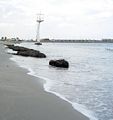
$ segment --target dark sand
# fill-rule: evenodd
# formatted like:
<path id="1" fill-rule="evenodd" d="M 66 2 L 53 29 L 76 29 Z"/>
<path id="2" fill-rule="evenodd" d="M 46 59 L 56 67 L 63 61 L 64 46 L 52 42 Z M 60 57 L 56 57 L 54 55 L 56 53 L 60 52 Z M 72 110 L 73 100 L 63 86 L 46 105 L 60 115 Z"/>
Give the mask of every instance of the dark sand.
<path id="1" fill-rule="evenodd" d="M 43 89 L 43 87 L 39 79 L 26 74 L 28 71 L 25 70 L 17 66 L 16 63 L 13 62 L 8 59 L 12 56 L 8 54 L 7 55 L 4 49 L 3 45 L 0 44 L 0 120 L 87 120 L 89 119 L 77 111 L 73 109 L 73 107 L 69 103 L 50 93 L 45 92 Z"/>

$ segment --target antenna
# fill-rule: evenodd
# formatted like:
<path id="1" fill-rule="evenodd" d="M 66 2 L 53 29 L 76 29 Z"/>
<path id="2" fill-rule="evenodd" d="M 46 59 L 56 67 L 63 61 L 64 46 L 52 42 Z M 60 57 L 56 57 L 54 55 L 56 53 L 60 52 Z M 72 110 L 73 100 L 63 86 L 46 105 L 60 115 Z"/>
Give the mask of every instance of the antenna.
<path id="1" fill-rule="evenodd" d="M 41 14 L 37 14 L 37 18 L 36 22 L 39 23 L 37 25 L 37 29 L 36 40 L 39 44 L 40 42 L 40 25 L 42 21 L 43 23 L 44 19 L 43 17 L 44 15 L 40 13 Z"/>

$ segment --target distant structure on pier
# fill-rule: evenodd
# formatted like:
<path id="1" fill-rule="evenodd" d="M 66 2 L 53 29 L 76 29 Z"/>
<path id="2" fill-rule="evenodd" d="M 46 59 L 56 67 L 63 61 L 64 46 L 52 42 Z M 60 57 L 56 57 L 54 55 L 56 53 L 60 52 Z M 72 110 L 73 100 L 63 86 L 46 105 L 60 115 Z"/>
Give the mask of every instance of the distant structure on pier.
<path id="1" fill-rule="evenodd" d="M 36 40 L 37 43 L 34 44 L 40 45 L 41 44 L 40 41 L 40 25 L 44 20 L 43 15 L 44 17 L 44 15 L 40 13 L 41 14 L 37 14 L 37 18 L 36 23 L 37 21 L 37 27 Z"/>

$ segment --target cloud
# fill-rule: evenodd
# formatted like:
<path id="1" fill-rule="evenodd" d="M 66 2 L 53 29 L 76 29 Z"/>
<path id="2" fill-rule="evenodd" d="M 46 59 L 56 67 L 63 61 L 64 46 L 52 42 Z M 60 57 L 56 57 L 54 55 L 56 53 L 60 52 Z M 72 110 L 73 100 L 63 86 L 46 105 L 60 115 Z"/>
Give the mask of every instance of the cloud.
<path id="1" fill-rule="evenodd" d="M 40 12 L 44 13 L 45 21 L 41 26 L 41 36 L 43 37 L 58 38 L 82 38 L 80 37 L 87 38 L 102 38 L 102 37 L 110 35 L 110 37 L 113 37 L 110 33 L 113 27 L 111 28 L 110 24 L 113 19 L 113 1 L 111 0 L 59 0 L 61 1 L 55 0 L 9 0 L 0 0 L 0 13 L 1 17 L 0 22 L 0 26 L 2 26 L 2 28 L 0 28 L 1 33 L 0 36 L 4 35 L 8 35 L 10 37 L 14 35 L 10 33 L 9 35 L 8 30 L 15 34 L 15 35 L 19 36 L 22 38 L 33 38 L 35 37 L 36 25 L 36 14 Z M 4 27 L 4 31 L 3 33 L 3 29 Z"/>

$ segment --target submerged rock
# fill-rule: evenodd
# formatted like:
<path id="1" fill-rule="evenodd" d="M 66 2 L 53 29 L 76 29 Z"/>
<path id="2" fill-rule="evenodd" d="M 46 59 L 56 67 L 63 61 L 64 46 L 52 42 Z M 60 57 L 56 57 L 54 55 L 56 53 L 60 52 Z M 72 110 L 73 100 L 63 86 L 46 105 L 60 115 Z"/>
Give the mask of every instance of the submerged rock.
<path id="1" fill-rule="evenodd" d="M 13 50 L 18 52 L 14 55 L 19 55 L 24 56 L 28 57 L 26 56 L 35 57 L 42 58 L 46 58 L 46 55 L 43 53 L 42 53 L 39 51 L 32 49 L 31 49 L 24 47 L 11 45 L 7 45 L 8 48 Z"/>
<path id="2" fill-rule="evenodd" d="M 58 59 L 60 60 L 51 60 L 49 61 L 49 65 L 55 66 L 56 67 L 69 68 L 69 64 L 66 60 L 62 59 Z"/>

